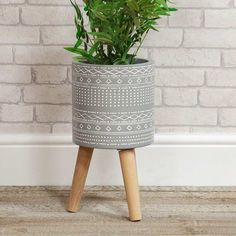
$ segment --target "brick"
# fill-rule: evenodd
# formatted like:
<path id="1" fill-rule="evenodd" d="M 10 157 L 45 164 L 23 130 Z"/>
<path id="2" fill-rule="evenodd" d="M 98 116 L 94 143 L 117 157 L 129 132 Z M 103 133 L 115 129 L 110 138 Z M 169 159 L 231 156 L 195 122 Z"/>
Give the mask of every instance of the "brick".
<path id="1" fill-rule="evenodd" d="M 236 67 L 236 50 L 232 50 L 232 49 L 229 51 L 224 51 L 223 54 L 223 63 L 225 67 Z"/>
<path id="2" fill-rule="evenodd" d="M 12 63 L 13 61 L 13 56 L 12 47 L 8 46 L 0 46 L 0 63 Z"/>
<path id="3" fill-rule="evenodd" d="M 74 45 L 76 41 L 76 30 L 74 26 L 70 26 L 62 27 L 58 26 L 54 26 L 52 27 L 45 27 L 41 28 L 42 36 L 42 40 L 45 45 L 51 44 L 58 45 Z M 66 34 L 66 38 L 65 36 Z"/>
<path id="4" fill-rule="evenodd" d="M 0 88 L 0 102 L 11 103 L 16 103 L 20 101 L 21 91 L 20 93 L 20 88 L 19 88 L 15 86 L 5 85 L 1 85 Z"/>
<path id="5" fill-rule="evenodd" d="M 181 69 L 164 69 L 158 68 L 157 67 L 156 72 L 155 82 L 157 86 L 181 87 L 194 86 L 202 86 L 204 83 L 204 71 L 200 69 L 187 69 L 189 68 Z"/>
<path id="6" fill-rule="evenodd" d="M 203 50 L 197 49 L 153 49 L 151 53 L 151 56 L 157 66 L 167 66 L 173 67 L 171 66 L 182 67 L 190 66 L 194 67 L 198 66 L 205 67 L 211 66 L 213 67 L 218 66 L 216 67 L 220 66 L 220 53 L 218 50 L 208 49 L 210 50 L 202 49 Z"/>
<path id="7" fill-rule="evenodd" d="M 226 48 L 231 48 L 236 47 L 236 30 L 234 29 L 196 29 L 198 30 L 193 29 L 189 29 L 185 31 L 184 40 L 184 46 L 187 47 L 201 47 L 199 48 L 205 47 L 209 48 L 212 47 L 216 47 L 221 48 L 219 47 Z"/>
<path id="8" fill-rule="evenodd" d="M 19 9 L 18 7 L 2 6 L 0 4 L 0 24 L 13 25 L 17 24 L 19 21 Z"/>
<path id="9" fill-rule="evenodd" d="M 24 101 L 28 103 L 39 103 L 66 104 L 71 104 L 71 99 L 72 101 L 71 95 L 72 91 L 71 90 L 71 86 L 69 85 L 34 85 L 32 86 L 26 86 L 24 89 Z"/>
<path id="10" fill-rule="evenodd" d="M 72 119 L 72 110 L 71 106 L 53 105 L 38 105 L 40 106 L 36 106 L 36 117 L 37 121 L 42 122 L 70 122 Z"/>
<path id="11" fill-rule="evenodd" d="M 168 89 L 164 89 L 164 93 L 163 98 L 164 96 L 164 102 L 166 105 L 175 106 L 193 106 L 197 105 L 197 91 L 196 89 L 186 88 L 166 88 Z"/>
<path id="12" fill-rule="evenodd" d="M 25 66 L 9 65 L 0 65 L 0 72 L 1 70 L 0 77 L 0 82 L 9 83 L 20 83 L 18 84 L 25 83 L 30 83 L 31 81 L 31 74 L 30 67 Z"/>
<path id="13" fill-rule="evenodd" d="M 155 115 L 155 124 L 158 125 L 216 125 L 217 123 L 217 114 L 216 109 L 196 108 L 156 108 Z"/>
<path id="14" fill-rule="evenodd" d="M 58 123 L 60 124 L 54 124 L 53 127 L 53 133 L 64 133 L 71 134 L 72 132 L 72 126 L 71 122 L 69 125 L 68 123 L 64 124 Z"/>
<path id="15" fill-rule="evenodd" d="M 39 42 L 40 37 L 39 33 L 39 29 L 35 27 L 14 26 L 13 26 L 0 26 L 0 33 L 1 31 L 0 38 L 0 43 L 4 44 L 38 44 Z"/>
<path id="16" fill-rule="evenodd" d="M 71 64 L 72 58 L 72 54 L 64 50 L 63 47 L 57 46 L 16 46 L 15 57 L 16 63 L 19 64 Z"/>
<path id="17" fill-rule="evenodd" d="M 1 106 L 1 119 L 2 121 L 13 122 L 23 122 L 32 121 L 33 119 L 33 107 L 31 106 L 13 105 L 15 104 L 8 105 L 10 104 L 5 104 Z"/>
<path id="18" fill-rule="evenodd" d="M 50 133 L 50 125 L 43 124 L 29 123 L 0 123 L 0 133 L 3 134 L 20 134 L 18 133 L 27 134 L 33 134 L 46 133 Z"/>
<path id="19" fill-rule="evenodd" d="M 25 0 L 1 0 L 0 3 L 1 4 L 21 4 L 25 3 Z"/>
<path id="20" fill-rule="evenodd" d="M 74 25 L 73 18 L 74 20 L 74 10 L 72 7 L 54 6 L 28 6 L 22 8 L 22 20 L 23 24 L 30 25 Z"/>
<path id="21" fill-rule="evenodd" d="M 201 106 L 212 107 L 223 107 L 236 106 L 236 90 L 234 89 L 222 89 L 214 88 L 210 88 L 208 89 L 201 89 L 199 98 Z"/>
<path id="22" fill-rule="evenodd" d="M 182 8 L 180 7 L 187 8 L 226 8 L 231 6 L 231 0 L 175 0 L 174 3 L 173 7 Z"/>
<path id="23" fill-rule="evenodd" d="M 208 70 L 206 73 L 207 84 L 208 86 L 223 87 L 236 87 L 236 71 L 235 69 L 231 69 L 227 70 L 217 69 L 219 70 Z"/>
<path id="24" fill-rule="evenodd" d="M 155 98 L 154 103 L 157 107 L 158 106 L 162 104 L 162 93 L 161 89 L 157 88 L 155 88 Z"/>
<path id="25" fill-rule="evenodd" d="M 156 133 L 189 133 L 189 129 L 190 129 L 189 127 L 185 127 L 171 126 L 162 126 L 164 127 L 160 126 L 161 127 L 157 126 L 155 128 Z"/>
<path id="26" fill-rule="evenodd" d="M 183 37 L 183 33 L 182 29 L 166 29 L 162 28 L 158 30 L 160 31 L 158 32 L 154 31 L 150 31 L 150 32 L 144 42 L 144 46 L 149 47 L 178 47 L 181 45 Z"/>
<path id="27" fill-rule="evenodd" d="M 148 49 L 146 48 L 140 48 L 137 54 L 138 59 L 139 58 L 148 59 Z M 134 53 L 136 52 L 137 48 L 138 47 L 135 47 L 131 48 L 131 49 L 129 53 L 133 54 Z"/>
<path id="28" fill-rule="evenodd" d="M 230 108 L 232 109 L 221 109 L 219 112 L 219 120 L 221 125 L 224 126 L 236 126 L 236 111 L 235 107 L 234 109 Z"/>
<path id="29" fill-rule="evenodd" d="M 167 26 L 168 20 L 168 18 L 164 16 L 162 17 L 159 19 L 158 18 L 157 24 L 157 28 Z"/>
<path id="30" fill-rule="evenodd" d="M 171 14 L 171 17 L 169 17 L 169 25 L 173 27 L 200 27 L 202 23 L 202 11 L 200 10 L 196 10 L 186 9 L 188 10 L 183 9 L 179 9 L 178 11 Z"/>
<path id="31" fill-rule="evenodd" d="M 223 133 L 231 133 L 231 134 L 236 132 L 236 128 L 226 127 L 209 127 L 199 126 L 197 127 L 190 127 L 190 132 L 193 133 L 218 133 L 216 134 Z"/>
<path id="32" fill-rule="evenodd" d="M 35 4 L 39 5 L 37 4 L 50 5 L 69 5 L 71 4 L 70 1 L 66 0 L 28 0 L 29 4 Z M 82 0 L 81 1 L 77 1 L 78 4 L 82 2 Z"/>
<path id="33" fill-rule="evenodd" d="M 37 83 L 41 83 L 56 84 L 65 82 L 65 81 L 67 78 L 67 67 L 63 66 L 35 66 L 33 67 L 32 68 L 32 74 L 33 72 L 34 81 Z"/>
<path id="34" fill-rule="evenodd" d="M 70 1 L 66 0 L 28 0 L 29 4 L 34 4 L 41 5 L 39 4 L 46 5 L 71 5 Z M 81 6 L 85 4 L 84 3 L 83 0 L 77 0 L 77 2 L 76 0 L 77 4 Z"/>
<path id="35" fill-rule="evenodd" d="M 219 134 L 220 133 L 227 133 L 231 134 L 236 132 L 236 128 L 232 127 L 226 127 L 208 126 L 192 126 L 188 127 L 184 126 L 163 126 L 158 127 L 158 126 L 155 128 L 156 132 L 161 133 L 193 133 L 197 134 L 201 133 L 210 133 L 214 134 L 215 133 Z"/>
<path id="36" fill-rule="evenodd" d="M 236 9 L 222 9 L 220 10 L 206 10 L 205 13 L 205 26 L 208 27 L 222 28 L 229 27 L 236 27 Z"/>

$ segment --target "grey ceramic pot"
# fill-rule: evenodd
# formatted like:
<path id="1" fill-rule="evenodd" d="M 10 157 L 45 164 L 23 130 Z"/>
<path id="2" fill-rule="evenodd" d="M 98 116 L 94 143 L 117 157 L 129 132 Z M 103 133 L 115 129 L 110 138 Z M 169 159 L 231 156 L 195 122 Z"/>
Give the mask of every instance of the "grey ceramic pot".
<path id="1" fill-rule="evenodd" d="M 110 149 L 127 149 L 145 146 L 153 143 L 154 131 L 153 118 L 154 96 L 154 84 L 153 65 L 146 60 L 138 59 L 136 64 L 128 65 L 95 65 L 83 63 L 73 62 L 72 76 L 73 80 L 72 84 L 73 88 L 73 142 L 78 145 L 86 147 Z"/>

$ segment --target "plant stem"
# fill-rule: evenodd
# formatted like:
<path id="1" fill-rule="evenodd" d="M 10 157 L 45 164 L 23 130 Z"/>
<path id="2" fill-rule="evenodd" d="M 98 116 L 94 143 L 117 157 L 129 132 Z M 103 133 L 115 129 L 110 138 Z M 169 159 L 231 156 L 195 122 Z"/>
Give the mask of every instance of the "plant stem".
<path id="1" fill-rule="evenodd" d="M 138 51 L 139 51 L 149 31 L 149 30 L 148 31 L 146 31 L 145 35 L 143 37 L 136 51 L 135 51 L 135 53 L 133 54 L 133 58 L 135 58 L 136 55 L 137 55 Z M 133 60 L 133 59 L 132 59 Z M 133 61 L 132 61 L 133 62 Z"/>

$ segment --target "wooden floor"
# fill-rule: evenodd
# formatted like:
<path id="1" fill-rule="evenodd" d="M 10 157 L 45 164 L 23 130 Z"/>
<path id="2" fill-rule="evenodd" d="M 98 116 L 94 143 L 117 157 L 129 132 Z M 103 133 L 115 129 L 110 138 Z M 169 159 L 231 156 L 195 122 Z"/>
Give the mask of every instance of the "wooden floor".
<path id="1" fill-rule="evenodd" d="M 157 235 L 236 235 L 236 187 L 216 188 L 192 188 L 146 187 L 141 189 L 141 197 L 143 217 L 143 221 L 134 223 L 130 222 L 126 219 L 127 213 L 124 190 L 119 187 L 97 187 L 87 188 L 83 198 L 82 208 L 80 212 L 74 214 L 66 212 L 65 208 L 69 192 L 68 187 L 0 187 L 0 236 L 37 235 L 76 235 L 91 236 L 97 235 L 102 236 Z"/>

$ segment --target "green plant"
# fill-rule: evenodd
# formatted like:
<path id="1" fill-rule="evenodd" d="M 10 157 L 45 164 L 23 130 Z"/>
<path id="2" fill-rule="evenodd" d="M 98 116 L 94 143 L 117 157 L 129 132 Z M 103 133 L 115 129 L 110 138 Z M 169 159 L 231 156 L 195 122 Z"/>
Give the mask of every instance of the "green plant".
<path id="1" fill-rule="evenodd" d="M 90 31 L 86 29 L 83 16 L 79 6 L 75 1 L 70 0 L 76 12 L 75 19 L 74 19 L 77 31 L 76 35 L 77 41 L 74 47 L 66 47 L 65 49 L 76 54 L 75 60 L 80 61 L 85 61 L 94 64 L 131 64 L 135 63 L 135 58 L 149 30 L 157 30 L 156 27 L 157 21 L 162 16 L 168 16 L 171 11 L 175 11 L 177 9 L 168 7 L 168 0 L 84 0 L 84 10 L 89 20 Z M 135 47 L 134 53 L 130 53 L 131 47 Z"/>

